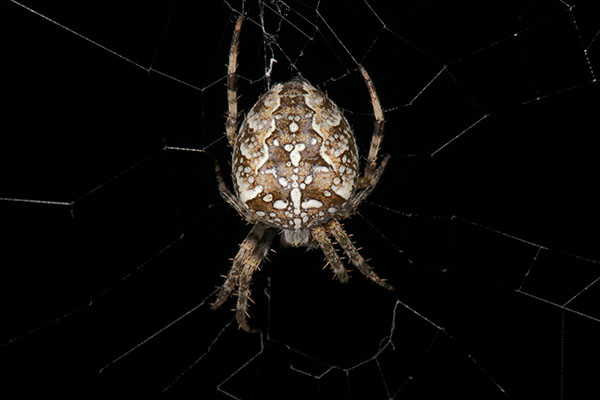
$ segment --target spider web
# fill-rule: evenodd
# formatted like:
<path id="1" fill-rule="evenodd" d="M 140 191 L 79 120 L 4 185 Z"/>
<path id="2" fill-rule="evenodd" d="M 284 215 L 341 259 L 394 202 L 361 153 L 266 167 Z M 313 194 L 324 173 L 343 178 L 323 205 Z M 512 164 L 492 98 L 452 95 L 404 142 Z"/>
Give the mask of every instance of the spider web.
<path id="1" fill-rule="evenodd" d="M 247 110 L 272 83 L 300 75 L 323 89 L 346 111 L 364 157 L 374 121 L 368 94 L 356 67 L 366 66 L 379 93 L 387 121 L 382 152 L 393 155 L 381 183 L 356 216 L 344 223 L 376 271 L 397 288 L 393 295 L 370 283 L 357 272 L 346 286 L 332 280 L 322 254 L 278 247 L 254 279 L 251 324 L 263 329 L 256 336 L 237 330 L 229 310 L 210 311 L 208 305 L 249 227 L 219 198 L 214 177 L 215 159 L 226 165 L 230 155 L 224 135 L 226 61 L 233 24 L 242 4 L 223 0 L 208 2 L 72 2 L 8 1 L 2 3 L 3 93 L 0 204 L 2 219 L 2 335 L 0 355 L 5 372 L 1 398 L 300 398 L 355 399 L 426 398 L 435 395 L 488 398 L 592 398 L 600 392 L 596 383 L 600 330 L 600 252 L 598 247 L 597 170 L 599 14 L 590 1 L 406 1 L 393 5 L 374 0 L 348 2 L 341 10 L 329 1 L 249 1 L 241 42 L 239 93 L 241 110 Z"/>

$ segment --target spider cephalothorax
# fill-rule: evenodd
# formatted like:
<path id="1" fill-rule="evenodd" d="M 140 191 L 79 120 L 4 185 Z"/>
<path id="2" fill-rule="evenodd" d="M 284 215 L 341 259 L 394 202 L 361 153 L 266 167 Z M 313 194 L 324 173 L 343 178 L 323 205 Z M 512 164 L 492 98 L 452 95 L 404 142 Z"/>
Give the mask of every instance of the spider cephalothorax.
<path id="1" fill-rule="evenodd" d="M 348 122 L 341 111 L 324 93 L 305 81 L 297 79 L 275 85 L 260 98 L 248 113 L 238 132 L 236 73 L 239 36 L 243 20 L 240 15 L 235 28 L 230 51 L 228 71 L 228 114 L 226 134 L 233 151 L 232 172 L 235 189 L 235 195 L 226 186 L 217 167 L 217 176 L 221 195 L 243 218 L 254 226 L 242 244 L 233 262 L 233 266 L 214 303 L 213 308 L 221 306 L 237 287 L 237 319 L 240 326 L 247 331 L 251 330 L 246 321 L 251 278 L 265 256 L 275 235 L 281 231 L 283 243 L 294 246 L 320 247 L 337 278 L 342 282 L 348 281 L 348 274 L 329 237 L 333 236 L 355 267 L 372 281 L 388 289 L 393 289 L 371 269 L 355 247 L 339 221 L 352 215 L 358 206 L 375 187 L 387 163 L 389 155 L 377 166 L 377 156 L 382 137 L 383 114 L 372 82 L 364 67 L 358 66 L 369 90 L 376 120 L 364 174 L 359 178 L 358 154 L 353 133 Z"/>

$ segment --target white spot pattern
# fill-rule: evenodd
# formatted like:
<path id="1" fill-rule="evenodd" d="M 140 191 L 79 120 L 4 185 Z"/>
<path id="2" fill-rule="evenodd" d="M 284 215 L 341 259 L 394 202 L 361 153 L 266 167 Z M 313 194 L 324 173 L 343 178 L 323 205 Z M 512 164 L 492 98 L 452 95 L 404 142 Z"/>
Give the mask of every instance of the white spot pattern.
<path id="1" fill-rule="evenodd" d="M 234 148 L 232 171 L 237 194 L 243 203 L 266 223 L 286 229 L 301 230 L 318 224 L 325 218 L 329 217 L 323 210 L 333 215 L 353 195 L 357 183 L 358 155 L 353 134 L 347 121 L 337 106 L 323 93 L 306 82 L 291 81 L 273 86 L 253 107 L 242 124 Z"/>

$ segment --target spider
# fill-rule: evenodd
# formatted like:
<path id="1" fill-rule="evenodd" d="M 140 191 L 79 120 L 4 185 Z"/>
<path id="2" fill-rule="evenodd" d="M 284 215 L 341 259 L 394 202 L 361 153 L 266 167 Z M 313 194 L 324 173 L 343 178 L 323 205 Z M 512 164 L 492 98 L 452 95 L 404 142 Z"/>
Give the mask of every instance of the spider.
<path id="1" fill-rule="evenodd" d="M 355 267 L 370 280 L 389 290 L 395 289 L 376 274 L 361 255 L 339 221 L 352 216 L 360 204 L 375 188 L 389 160 L 389 154 L 378 164 L 377 158 L 382 140 L 384 117 L 373 83 L 366 70 L 359 64 L 359 69 L 368 88 L 375 117 L 374 130 L 363 176 L 359 176 L 358 152 L 353 133 L 348 122 L 338 107 L 321 91 L 302 78 L 275 85 L 262 96 L 247 114 L 238 131 L 237 78 L 236 72 L 240 32 L 244 18 L 242 13 L 237 20 L 232 38 L 229 56 L 227 85 L 228 111 L 225 132 L 229 145 L 233 148 L 232 171 L 235 193 L 227 188 L 217 162 L 216 169 L 219 191 L 224 200 L 242 216 L 253 227 L 241 244 L 230 271 L 211 306 L 216 310 L 237 290 L 236 319 L 240 328 L 253 333 L 247 322 L 252 275 L 260 266 L 276 234 L 280 232 L 282 244 L 298 247 L 321 248 L 336 278 L 343 283 L 348 282 L 349 276 L 330 238 L 332 236 Z"/>

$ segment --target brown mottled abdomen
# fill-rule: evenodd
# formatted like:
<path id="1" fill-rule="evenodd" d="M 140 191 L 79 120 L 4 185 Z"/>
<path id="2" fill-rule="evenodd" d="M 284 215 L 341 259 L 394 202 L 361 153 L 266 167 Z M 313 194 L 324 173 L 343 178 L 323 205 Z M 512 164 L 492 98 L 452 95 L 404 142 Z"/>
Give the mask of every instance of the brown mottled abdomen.
<path id="1" fill-rule="evenodd" d="M 243 203 L 266 223 L 285 229 L 304 229 L 316 225 L 329 218 L 353 194 L 356 187 L 358 174 L 358 154 L 352 130 L 339 108 L 321 91 L 304 81 L 294 80 L 273 87 L 252 108 L 241 127 L 234 147 L 233 158 L 233 174 L 236 192 Z"/>

